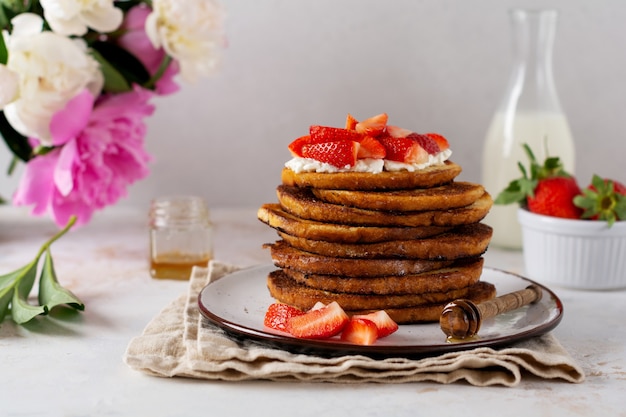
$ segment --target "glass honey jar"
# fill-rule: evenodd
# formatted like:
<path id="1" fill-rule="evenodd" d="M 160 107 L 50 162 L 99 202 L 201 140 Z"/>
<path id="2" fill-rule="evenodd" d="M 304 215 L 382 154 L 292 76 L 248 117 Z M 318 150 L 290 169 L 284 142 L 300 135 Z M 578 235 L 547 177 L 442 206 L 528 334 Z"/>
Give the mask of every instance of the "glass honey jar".
<path id="1" fill-rule="evenodd" d="M 152 201 L 149 216 L 150 254 L 150 273 L 153 278 L 162 279 L 173 279 L 184 280 L 189 279 L 193 266 L 206 267 L 213 255 L 212 240 L 212 226 L 209 216 L 209 210 L 206 203 L 202 198 L 195 196 L 171 196 L 158 198 Z"/>

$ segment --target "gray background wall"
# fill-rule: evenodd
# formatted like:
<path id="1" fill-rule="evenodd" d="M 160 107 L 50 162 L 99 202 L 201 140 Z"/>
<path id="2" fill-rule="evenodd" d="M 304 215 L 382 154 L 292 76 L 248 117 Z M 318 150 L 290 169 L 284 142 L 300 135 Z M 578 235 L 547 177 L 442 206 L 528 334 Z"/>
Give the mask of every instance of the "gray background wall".
<path id="1" fill-rule="evenodd" d="M 585 1 L 475 0 L 314 0 L 242 0 L 223 3 L 228 12 L 226 27 L 228 42 L 219 74 L 194 85 L 184 85 L 181 93 L 159 100 L 156 113 L 149 121 L 148 148 L 155 158 L 150 177 L 132 187 L 122 204 L 147 207 L 150 198 L 163 194 L 192 193 L 204 196 L 212 206 L 255 206 L 276 200 L 274 192 L 282 165 L 289 157 L 287 143 L 306 132 L 310 124 L 342 125 L 348 111 L 360 119 L 385 111 L 390 115 L 390 123 L 420 131 L 438 131 L 448 137 L 454 151 L 453 160 L 463 166 L 462 179 L 479 182 L 482 147 L 486 129 L 504 91 L 511 64 L 509 8 L 514 7 L 554 7 L 560 12 L 554 52 L 554 73 L 563 108 L 568 115 L 577 148 L 577 174 L 586 180 L 594 172 L 626 181 L 624 162 L 626 155 L 626 1 L 616 0 Z M 0 194 L 9 195 L 17 179 L 0 179 Z M 7 155 L 0 151 L 0 167 L 6 167 Z"/>

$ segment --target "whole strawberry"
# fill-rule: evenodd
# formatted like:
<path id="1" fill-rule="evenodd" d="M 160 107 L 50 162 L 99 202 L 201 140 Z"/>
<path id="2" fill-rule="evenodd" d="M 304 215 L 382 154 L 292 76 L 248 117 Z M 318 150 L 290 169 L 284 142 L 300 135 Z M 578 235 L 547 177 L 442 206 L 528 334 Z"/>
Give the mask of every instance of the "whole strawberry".
<path id="1" fill-rule="evenodd" d="M 543 165 L 539 164 L 529 146 L 524 143 L 524 149 L 530 161 L 530 175 L 522 163 L 518 164 L 523 176 L 511 182 L 506 189 L 501 192 L 495 200 L 495 204 L 506 204 L 517 203 L 534 213 L 562 218 L 579 219 L 583 211 L 573 203 L 574 197 L 582 193 L 575 178 L 565 171 L 558 157 L 547 157 Z"/>
<path id="2" fill-rule="evenodd" d="M 527 204 L 528 210 L 534 213 L 557 217 L 575 219 L 580 219 L 583 210 L 573 204 L 573 199 L 582 192 L 576 181 L 573 177 L 551 177 L 539 181 L 534 191 L 534 196 L 527 196 Z"/>
<path id="3" fill-rule="evenodd" d="M 592 183 L 578 196 L 574 198 L 574 204 L 584 210 L 582 217 L 590 219 L 607 221 L 610 227 L 616 220 L 626 220 L 626 186 L 619 182 L 603 178 L 595 174 L 592 179 Z"/>

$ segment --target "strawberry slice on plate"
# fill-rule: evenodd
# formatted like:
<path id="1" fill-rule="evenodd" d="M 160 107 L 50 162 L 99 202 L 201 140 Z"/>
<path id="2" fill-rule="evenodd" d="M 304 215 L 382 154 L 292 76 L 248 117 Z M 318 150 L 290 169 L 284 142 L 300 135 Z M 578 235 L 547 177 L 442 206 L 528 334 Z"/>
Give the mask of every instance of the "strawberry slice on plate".
<path id="1" fill-rule="evenodd" d="M 292 335 L 299 338 L 312 339 L 325 339 L 336 335 L 340 333 L 349 321 L 349 317 L 337 302 L 332 302 L 321 308 L 315 310 L 311 310 L 302 315 L 296 316 L 287 321 L 286 329 Z"/>
<path id="2" fill-rule="evenodd" d="M 286 325 L 288 320 L 294 317 L 305 314 L 302 310 L 284 303 L 273 303 L 268 308 L 265 314 L 264 321 L 264 326 L 277 330 L 286 331 Z"/>
<path id="3" fill-rule="evenodd" d="M 353 130 L 348 130 L 343 128 L 315 125 L 311 125 L 309 129 L 310 138 L 313 143 L 341 140 L 349 140 L 358 142 L 363 139 L 364 135 Z"/>
<path id="4" fill-rule="evenodd" d="M 381 136 L 379 139 L 380 143 L 385 147 L 386 153 L 386 159 L 388 160 L 411 164 L 416 163 L 424 163 L 428 161 L 428 152 L 423 148 L 414 140 L 407 137 L 403 138 L 397 138 L 389 136 Z"/>
<path id="5" fill-rule="evenodd" d="M 385 131 L 388 119 L 388 115 L 385 113 L 381 113 L 381 114 L 374 116 L 357 123 L 355 127 L 355 130 L 360 133 L 371 136 L 376 137 Z"/>
<path id="6" fill-rule="evenodd" d="M 362 345 L 371 345 L 378 339 L 378 330 L 376 325 L 373 321 L 363 318 L 356 318 L 352 317 L 344 328 L 341 334 L 341 340 L 352 343 Z"/>
<path id="7" fill-rule="evenodd" d="M 357 159 L 358 151 L 360 146 L 358 142 L 346 140 L 335 140 L 333 141 L 318 143 L 311 143 L 305 144 L 302 148 L 302 157 L 314 159 L 323 163 L 327 163 L 339 168 L 350 167 L 355 165 Z"/>
<path id="8" fill-rule="evenodd" d="M 378 338 L 382 338 L 387 336 L 397 331 L 399 327 L 397 323 L 383 310 L 379 310 L 374 312 L 366 314 L 360 315 L 354 315 L 351 319 L 359 318 L 366 319 L 374 322 L 378 331 Z"/>

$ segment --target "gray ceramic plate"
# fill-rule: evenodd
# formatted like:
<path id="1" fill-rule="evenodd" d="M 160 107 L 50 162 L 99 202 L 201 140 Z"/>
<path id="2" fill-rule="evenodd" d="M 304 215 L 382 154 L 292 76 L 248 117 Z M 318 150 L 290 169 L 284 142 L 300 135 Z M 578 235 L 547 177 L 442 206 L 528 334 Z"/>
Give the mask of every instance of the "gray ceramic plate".
<path id="1" fill-rule="evenodd" d="M 522 289 L 533 283 L 543 288 L 543 296 L 539 302 L 483 321 L 478 336 L 461 342 L 449 343 L 437 323 L 427 324 L 401 325 L 397 332 L 368 346 L 358 345 L 341 341 L 338 337 L 322 340 L 311 340 L 295 338 L 286 333 L 275 331 L 264 326 L 263 321 L 266 309 L 274 300 L 270 297 L 266 284 L 266 276 L 276 267 L 269 265 L 250 268 L 228 275 L 206 286 L 200 293 L 198 302 L 201 312 L 208 320 L 238 339 L 249 339 L 293 352 L 330 356 L 360 354 L 375 357 L 419 357 L 479 347 L 500 347 L 548 332 L 557 326 L 562 318 L 563 308 L 561 301 L 551 290 L 519 275 L 485 267 L 481 280 L 493 283 L 499 295 Z"/>

